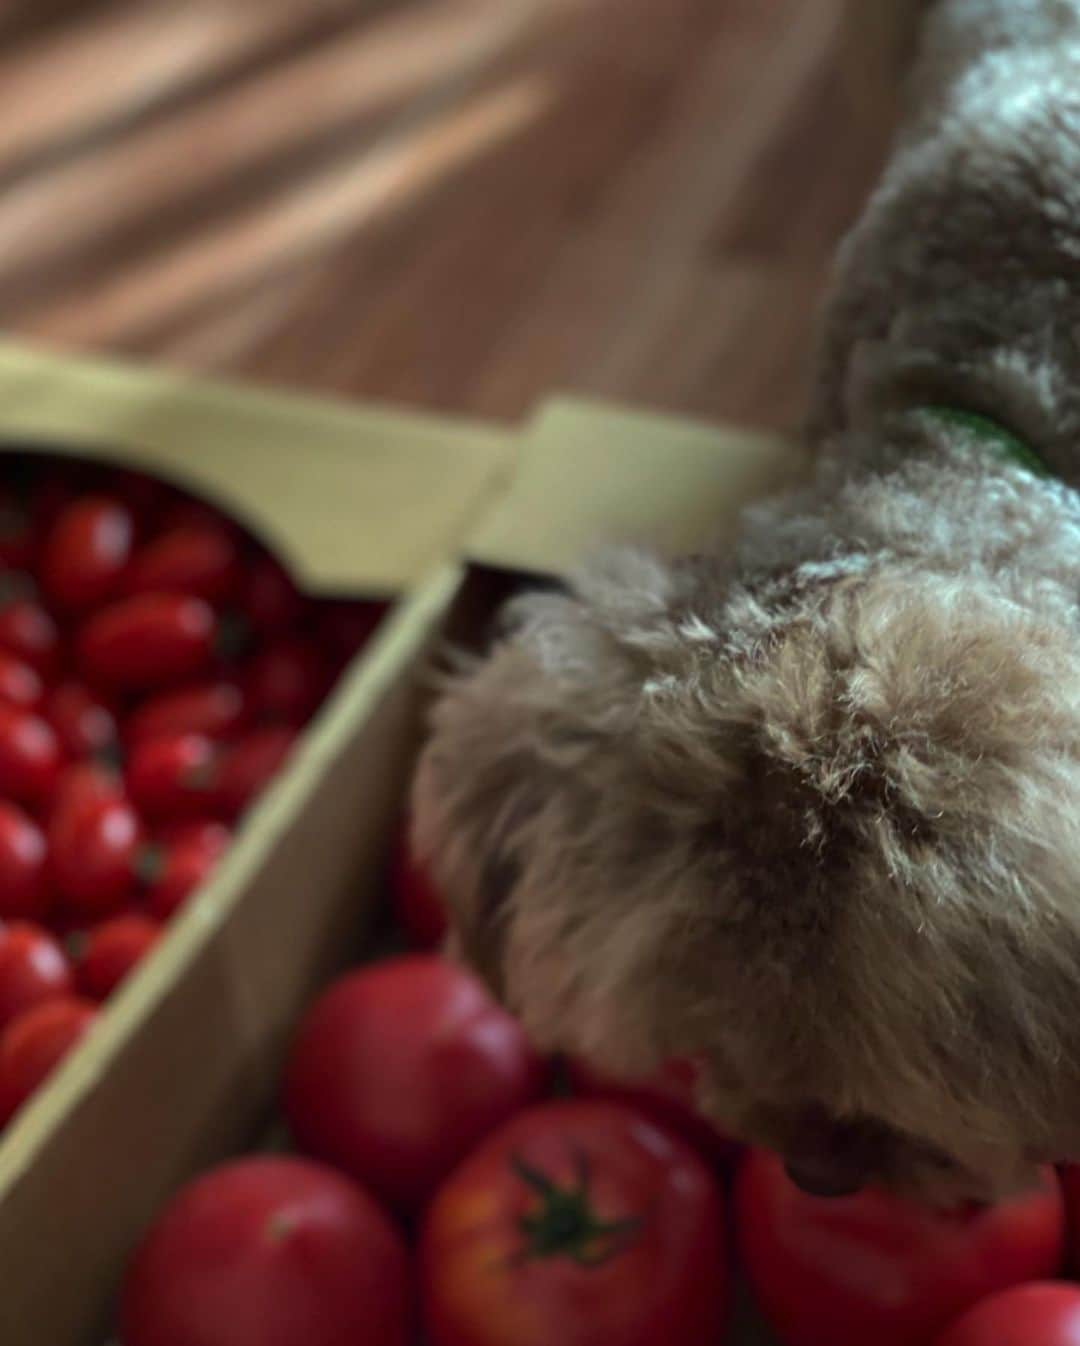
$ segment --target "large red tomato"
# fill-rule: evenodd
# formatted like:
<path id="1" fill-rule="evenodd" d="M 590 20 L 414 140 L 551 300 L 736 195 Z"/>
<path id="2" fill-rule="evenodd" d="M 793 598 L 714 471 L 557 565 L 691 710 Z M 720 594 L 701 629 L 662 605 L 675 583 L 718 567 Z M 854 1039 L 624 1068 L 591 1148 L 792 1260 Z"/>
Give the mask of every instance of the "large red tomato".
<path id="1" fill-rule="evenodd" d="M 436 957 L 414 956 L 394 959 L 343 977 L 319 998 L 302 1021 L 286 1070 L 284 1106 L 293 1134 L 302 1149 L 345 1170 L 401 1211 L 416 1212 L 446 1174 L 484 1134 L 539 1096 L 548 1078 L 545 1066 L 531 1049 L 517 1021 L 496 1005 L 473 977 Z"/>
<path id="2" fill-rule="evenodd" d="M 36 1004 L 69 995 L 75 987 L 70 963 L 59 943 L 45 930 L 29 922 L 15 922 L 0 929 L 0 1029 Z"/>
<path id="3" fill-rule="evenodd" d="M 46 1079 L 66 1055 L 81 1041 L 96 1019 L 97 1006 L 75 997 L 48 1000 L 28 1010 L 9 1023 L 0 1034 L 0 1125 L 6 1123 Z"/>
<path id="4" fill-rule="evenodd" d="M 673 1130 L 711 1162 L 723 1164 L 732 1161 L 739 1148 L 699 1112 L 695 1099 L 696 1069 L 693 1062 L 679 1058 L 670 1061 L 652 1075 L 642 1080 L 618 1080 L 578 1059 L 567 1062 L 571 1084 L 576 1091 L 586 1096 L 612 1099 L 633 1107 L 656 1122 Z"/>
<path id="5" fill-rule="evenodd" d="M 134 534 L 134 522 L 130 512 L 121 501 L 101 496 L 84 496 L 66 507 L 53 524 L 45 543 L 39 571 L 45 592 L 52 604 L 70 611 L 86 609 L 107 600 L 116 590 L 131 556 Z"/>
<path id="6" fill-rule="evenodd" d="M 722 1201 L 718 1183 L 701 1159 L 679 1140 L 623 1106 L 598 1102 L 561 1102 L 530 1109 L 489 1137 L 444 1183 L 424 1216 L 420 1245 L 425 1325 L 432 1346 L 719 1346 L 728 1309 L 730 1276 L 725 1262 Z"/>
<path id="7" fill-rule="evenodd" d="M 226 1164 L 183 1188 L 147 1234 L 128 1267 L 122 1291 L 121 1321 L 124 1346 L 365 1346 L 406 1346 L 410 1339 L 410 1273 L 404 1241 L 375 1203 L 357 1185 L 321 1165 L 290 1157 L 258 1157 Z"/>
<path id="8" fill-rule="evenodd" d="M 997 1291 L 1025 1281 L 1054 1277 L 1061 1266 L 1064 1248 L 1064 1211 L 1060 1185 L 1047 1169 L 1039 1189 L 993 1207 L 970 1207 L 950 1213 L 933 1212 L 871 1189 L 836 1201 L 804 1195 L 787 1177 L 781 1158 L 756 1150 L 745 1158 L 737 1179 L 736 1209 L 741 1255 L 761 1309 L 785 1346 L 923 1346 L 969 1306 Z"/>
<path id="9" fill-rule="evenodd" d="M 1080 1342 L 1080 1287 L 1048 1282 L 1024 1285 L 1000 1292 L 981 1302 L 970 1310 L 939 1339 L 938 1346 L 1078 1346 Z"/>

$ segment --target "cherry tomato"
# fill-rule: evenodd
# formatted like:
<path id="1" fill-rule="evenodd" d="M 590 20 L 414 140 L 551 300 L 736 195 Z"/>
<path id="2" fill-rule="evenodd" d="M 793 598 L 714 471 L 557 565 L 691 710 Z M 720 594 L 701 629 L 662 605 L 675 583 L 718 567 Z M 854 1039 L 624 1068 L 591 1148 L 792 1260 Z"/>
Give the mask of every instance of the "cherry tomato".
<path id="1" fill-rule="evenodd" d="M 294 638 L 277 640 L 256 654 L 248 664 L 245 682 L 249 704 L 257 718 L 299 726 L 306 723 L 329 691 L 331 680 L 330 668 L 319 650 L 313 644 Z"/>
<path id="2" fill-rule="evenodd" d="M 90 932 L 84 949 L 76 964 L 76 975 L 80 992 L 93 1000 L 105 1000 L 157 942 L 161 932 L 158 922 L 137 914 L 113 918 L 97 926 Z"/>
<path id="3" fill-rule="evenodd" d="M 239 576 L 239 553 L 231 531 L 221 523 L 202 523 L 173 527 L 145 545 L 134 557 L 126 578 L 126 589 L 131 594 L 170 592 L 193 595 L 215 603 L 229 599 L 235 592 Z"/>
<path id="4" fill-rule="evenodd" d="M 160 522 L 163 531 L 192 528 L 232 528 L 226 516 L 206 501 L 183 495 L 167 505 Z"/>
<path id="5" fill-rule="evenodd" d="M 197 818 L 212 810 L 218 773 L 219 749 L 209 738 L 198 734 L 174 734 L 169 736 L 149 739 L 134 746 L 127 767 L 127 786 L 132 799 L 143 815 L 152 820 L 174 818 Z"/>
<path id="6" fill-rule="evenodd" d="M 298 623 L 304 612 L 304 601 L 286 571 L 268 553 L 260 553 L 249 563 L 241 588 L 240 606 L 243 613 L 254 629 L 264 636 L 281 635 Z"/>
<path id="7" fill-rule="evenodd" d="M 0 702 L 0 794 L 24 803 L 39 804 L 51 797 L 61 771 L 62 757 L 56 735 L 49 724 L 37 714 Z"/>
<path id="8" fill-rule="evenodd" d="M 529 1109 L 488 1137 L 453 1173 L 436 1194 L 422 1223 L 420 1255 L 424 1320 L 429 1346 L 702 1346 L 721 1342 L 730 1299 L 720 1186 L 692 1149 L 627 1108 L 599 1102 L 560 1102 Z"/>
<path id="9" fill-rule="evenodd" d="M 162 841 L 147 848 L 139 858 L 139 874 L 147 888 L 147 905 L 152 915 L 160 921 L 168 920 L 207 879 L 228 847 L 232 836 L 222 824 L 198 824 L 187 834 L 181 833 L 172 841 Z"/>
<path id="10" fill-rule="evenodd" d="M 736 1212 L 742 1261 L 764 1315 L 786 1346 L 923 1346 L 970 1306 L 994 1292 L 1022 1282 L 1056 1276 L 1064 1251 L 1064 1209 L 1059 1183 L 1047 1170 L 1040 1189 L 993 1207 L 936 1213 L 869 1189 L 851 1197 L 829 1200 L 805 1195 L 787 1177 L 782 1159 L 756 1150 L 748 1154 L 740 1168 L 736 1188 Z"/>
<path id="11" fill-rule="evenodd" d="M 548 1079 L 545 1064 L 534 1054 L 517 1022 L 493 1002 L 474 978 L 434 956 L 397 958 L 343 977 L 319 998 L 302 1021 L 291 1052 L 285 1078 L 284 1106 L 294 1136 L 302 1149 L 352 1175 L 386 1201 L 404 1212 L 417 1212 L 440 1181 L 484 1134 L 540 1095 Z"/>
<path id="12" fill-rule="evenodd" d="M 728 1164 L 737 1154 L 737 1146 L 699 1112 L 695 1096 L 696 1069 L 692 1061 L 677 1057 L 668 1062 L 651 1076 L 641 1080 L 620 1080 L 579 1060 L 567 1061 L 571 1082 L 576 1092 L 589 1097 L 606 1098 L 632 1107 L 659 1125 L 667 1127 L 698 1151 L 709 1163 Z"/>
<path id="13" fill-rule="evenodd" d="M 1080 1287 L 1047 1282 L 1024 1285 L 1003 1291 L 984 1300 L 971 1309 L 939 1338 L 938 1346 L 1076 1346 L 1080 1341 Z"/>
<path id="14" fill-rule="evenodd" d="M 420 949 L 432 949 L 441 944 L 447 932 L 448 922 L 446 906 L 426 871 L 411 855 L 406 831 L 402 830 L 395 848 L 391 878 L 395 913 L 398 923 L 407 934 L 413 946 Z"/>
<path id="15" fill-rule="evenodd" d="M 389 609 L 389 604 L 375 601 L 323 600 L 315 606 L 315 634 L 320 644 L 338 660 L 350 660 L 365 646 Z"/>
<path id="16" fill-rule="evenodd" d="M 45 593 L 52 604 L 67 611 L 80 611 L 101 604 L 115 593 L 131 558 L 135 530 L 131 513 L 120 501 L 103 496 L 85 496 L 67 506 L 54 523 L 45 541 L 40 567 L 40 576 Z"/>
<path id="17" fill-rule="evenodd" d="M 219 626 L 213 610 L 203 599 L 191 596 L 159 593 L 139 595 L 117 601 L 89 617 L 78 634 L 77 653 L 81 671 L 91 682 L 122 691 L 147 691 L 181 682 L 208 667 L 214 655 Z"/>
<path id="18" fill-rule="evenodd" d="M 139 522 L 144 524 L 155 519 L 161 511 L 175 496 L 174 488 L 157 479 L 137 470 L 125 468 L 116 468 L 108 474 L 105 487 L 108 494 L 123 502 Z"/>
<path id="19" fill-rule="evenodd" d="M 135 863 L 143 838 L 141 821 L 117 783 L 103 770 L 90 765 L 71 768 L 61 781 L 48 829 L 51 874 L 56 888 L 72 911 L 91 917 L 109 914 L 123 906 L 133 892 L 136 880 Z"/>
<path id="20" fill-rule="evenodd" d="M 28 922 L 14 922 L 0 929 L 0 1029 L 35 1005 L 70 994 L 75 987 L 70 963 L 62 947 L 45 929 Z"/>
<path id="21" fill-rule="evenodd" d="M 64 752 L 73 759 L 80 760 L 91 757 L 108 756 L 116 752 L 118 737 L 117 721 L 113 710 L 105 699 L 85 684 L 73 679 L 56 684 L 47 694 L 43 714 L 52 727 Z"/>
<path id="22" fill-rule="evenodd" d="M 128 741 L 132 743 L 175 734 L 195 733 L 214 739 L 233 737 L 245 724 L 249 715 L 246 700 L 239 686 L 232 681 L 218 680 L 160 693 L 147 699 L 130 715 L 125 728 Z"/>
<path id="23" fill-rule="evenodd" d="M 44 686 L 41 678 L 34 668 L 20 659 L 0 649 L 0 702 L 24 709 L 35 709 L 40 703 L 44 693 Z"/>
<path id="24" fill-rule="evenodd" d="M 29 569 L 33 563 L 36 547 L 33 520 L 25 499 L 18 491 L 3 488 L 0 492 L 0 566 L 21 570 Z"/>
<path id="25" fill-rule="evenodd" d="M 251 732 L 223 750 L 218 772 L 215 798 L 223 817 L 234 819 L 240 816 L 285 765 L 296 739 L 296 730 L 286 726 L 269 726 Z"/>
<path id="26" fill-rule="evenodd" d="M 0 1126 L 8 1121 L 88 1032 L 97 1015 L 97 1007 L 92 1003 L 76 997 L 68 997 L 44 1002 L 26 1011 L 7 1025 L 0 1035 Z"/>
<path id="27" fill-rule="evenodd" d="M 60 661 L 60 635 L 56 623 L 44 607 L 31 598 L 16 597 L 0 605 L 0 648 L 27 663 L 46 679 L 54 676 Z"/>
<path id="28" fill-rule="evenodd" d="M 7 920 L 19 918 L 41 919 L 47 916 L 52 905 L 52 893 L 47 867 L 47 848 L 44 834 L 35 821 L 14 803 L 0 799 L 0 918 Z"/>
<path id="29" fill-rule="evenodd" d="M 144 1238 L 127 1269 L 121 1296 L 121 1330 L 125 1346 L 347 1346 L 406 1346 L 411 1340 L 410 1261 L 401 1235 L 362 1189 L 329 1169 L 291 1156 L 246 1158 L 219 1167 L 182 1189 Z"/>

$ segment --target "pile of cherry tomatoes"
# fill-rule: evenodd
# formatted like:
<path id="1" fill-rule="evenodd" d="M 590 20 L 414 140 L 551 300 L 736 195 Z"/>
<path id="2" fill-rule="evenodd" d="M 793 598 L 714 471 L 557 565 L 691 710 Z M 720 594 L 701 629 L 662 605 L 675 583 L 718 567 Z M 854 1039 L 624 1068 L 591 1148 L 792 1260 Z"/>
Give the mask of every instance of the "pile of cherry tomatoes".
<path id="1" fill-rule="evenodd" d="M 538 1058 L 515 1021 L 467 974 L 429 950 L 443 928 L 442 905 L 421 871 L 401 855 L 393 879 L 398 917 L 416 951 L 351 971 L 318 997 L 296 1029 L 281 1084 L 291 1150 L 226 1163 L 184 1188 L 149 1229 L 129 1262 L 120 1299 L 121 1346 L 413 1346 L 735 1346 L 735 1268 L 739 1266 L 779 1346 L 1074 1346 L 1080 1339 L 1080 1287 L 1061 1279 L 1078 1260 L 1069 1218 L 1080 1216 L 1080 1174 L 1044 1172 L 1039 1188 L 993 1207 L 933 1213 L 873 1191 L 833 1202 L 795 1189 L 776 1156 L 734 1146 L 694 1111 L 692 1064 L 677 1061 L 648 1081 L 616 1083 L 581 1062 L 554 1063 Z"/>
<path id="2" fill-rule="evenodd" d="M 161 936 L 164 925 L 213 871 L 245 810 L 286 761 L 295 739 L 379 620 L 377 604 L 308 601 L 266 549 L 210 505 L 138 472 L 39 456 L 5 454 L 0 461 L 0 1125 L 6 1122 L 95 1021 L 99 1005 Z"/>

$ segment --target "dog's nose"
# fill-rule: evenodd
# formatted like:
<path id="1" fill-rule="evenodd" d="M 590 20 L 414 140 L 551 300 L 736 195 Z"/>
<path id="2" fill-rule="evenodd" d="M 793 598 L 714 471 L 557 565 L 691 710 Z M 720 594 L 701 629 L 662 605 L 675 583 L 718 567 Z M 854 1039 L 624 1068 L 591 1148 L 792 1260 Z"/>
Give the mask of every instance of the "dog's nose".
<path id="1" fill-rule="evenodd" d="M 864 1186 L 865 1179 L 860 1167 L 853 1162 L 849 1164 L 833 1156 L 826 1159 L 803 1157 L 787 1159 L 785 1166 L 788 1177 L 799 1189 L 808 1195 L 825 1199 L 835 1199 L 853 1195 Z"/>

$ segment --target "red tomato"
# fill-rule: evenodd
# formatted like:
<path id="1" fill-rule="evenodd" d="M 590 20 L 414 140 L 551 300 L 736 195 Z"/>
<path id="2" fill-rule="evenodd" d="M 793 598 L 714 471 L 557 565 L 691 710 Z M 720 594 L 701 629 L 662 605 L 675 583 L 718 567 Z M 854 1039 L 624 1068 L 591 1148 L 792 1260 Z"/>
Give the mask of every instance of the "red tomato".
<path id="1" fill-rule="evenodd" d="M 209 738 L 198 734 L 175 734 L 167 737 L 153 738 L 136 744 L 131 753 L 126 774 L 129 793 L 137 808 L 149 819 L 197 818 L 212 810 L 218 771 L 219 749 Z"/>
<path id="2" fill-rule="evenodd" d="M 425 1326 L 431 1346 L 689 1346 L 721 1343 L 731 1294 L 725 1258 L 722 1198 L 718 1182 L 694 1151 L 627 1108 L 598 1102 L 560 1102 L 530 1109 L 488 1137 L 440 1188 L 422 1223 L 420 1258 Z"/>
<path id="3" fill-rule="evenodd" d="M 223 750 L 218 773 L 216 792 L 217 805 L 225 818 L 234 819 L 239 817 L 284 766 L 296 739 L 296 730 L 287 726 L 269 726 L 251 732 L 234 744 Z"/>
<path id="4" fill-rule="evenodd" d="M 530 1047 L 518 1023 L 494 1003 L 473 977 L 434 956 L 397 958 L 343 977 L 319 998 L 302 1021 L 290 1055 L 285 1077 L 284 1108 L 299 1147 L 351 1174 L 400 1211 L 417 1212 L 438 1183 L 483 1135 L 540 1095 L 547 1081 L 547 1068 Z"/>
<path id="5" fill-rule="evenodd" d="M 656 1123 L 672 1130 L 701 1154 L 709 1162 L 723 1164 L 730 1162 L 737 1152 L 737 1146 L 698 1111 L 695 1096 L 696 1069 L 691 1061 L 674 1059 L 644 1080 L 619 1080 L 579 1060 L 567 1061 L 568 1071 L 575 1091 L 590 1097 L 606 1098 L 631 1106 Z"/>
<path id="6" fill-rule="evenodd" d="M 152 915 L 161 921 L 168 920 L 207 879 L 228 847 L 232 835 L 221 824 L 198 824 L 192 831 L 148 848 L 139 859 L 139 875 L 147 885 L 147 904 Z"/>
<path id="7" fill-rule="evenodd" d="M 50 689 L 42 713 L 52 727 L 64 752 L 76 760 L 100 756 L 107 756 L 116 750 L 118 729 L 115 714 L 105 699 L 84 684 L 75 680 L 67 680 Z"/>
<path id="8" fill-rule="evenodd" d="M 124 691 L 147 691 L 180 682 L 206 669 L 214 655 L 219 626 L 213 610 L 204 600 L 192 596 L 160 593 L 139 595 L 115 602 L 90 617 L 79 632 L 77 650 L 81 670 L 93 683 Z"/>
<path id="9" fill-rule="evenodd" d="M 281 639 L 267 646 L 249 661 L 245 682 L 249 703 L 254 714 L 262 719 L 300 726 L 307 722 L 328 692 L 331 684 L 331 672 L 321 652 L 312 644 L 299 639 Z"/>
<path id="10" fill-rule="evenodd" d="M 50 725 L 37 714 L 0 702 L 0 794 L 25 803 L 38 804 L 49 798 L 55 789 L 62 765 L 60 746 Z"/>
<path id="11" fill-rule="evenodd" d="M 174 489 L 162 481 L 133 469 L 118 468 L 109 473 L 106 483 L 107 493 L 125 504 L 142 525 L 155 518 L 175 494 Z"/>
<path id="12" fill-rule="evenodd" d="M 995 1206 L 944 1213 L 924 1209 L 871 1189 L 852 1197 L 830 1200 L 805 1195 L 787 1178 L 782 1159 L 757 1150 L 745 1158 L 736 1181 L 736 1212 L 742 1260 L 764 1315 L 786 1346 L 923 1346 L 975 1302 L 1009 1285 L 1056 1276 L 1061 1264 L 1064 1244 L 1064 1208 L 1059 1183 L 1048 1169 L 1039 1190 Z"/>
<path id="13" fill-rule="evenodd" d="M 24 709 L 34 709 L 41 701 L 44 691 L 42 679 L 33 667 L 7 652 L 0 650 L 0 702 Z"/>
<path id="14" fill-rule="evenodd" d="M 14 922 L 0 930 L 0 1029 L 36 1004 L 68 995 L 75 988 L 69 960 L 60 945 L 47 931 L 30 923 Z"/>
<path id="15" fill-rule="evenodd" d="M 167 735 L 193 733 L 216 739 L 229 738 L 243 727 L 247 719 L 247 705 L 241 688 L 232 681 L 220 680 L 160 693 L 147 699 L 130 715 L 125 728 L 127 739 L 133 743 Z"/>
<path id="16" fill-rule="evenodd" d="M 52 895 L 47 868 L 47 849 L 45 837 L 38 825 L 14 803 L 0 799 L 0 918 L 8 920 L 20 918 L 43 919 L 52 907 Z"/>
<path id="17" fill-rule="evenodd" d="M 67 506 L 72 503 L 80 491 L 89 485 L 84 465 L 76 462 L 67 462 L 61 467 L 56 467 L 46 470 L 35 482 L 29 499 L 35 528 L 40 537 L 46 536 L 56 520 Z"/>
<path id="18" fill-rule="evenodd" d="M 121 1296 L 121 1329 L 125 1346 L 348 1346 L 406 1346 L 411 1339 L 410 1271 L 408 1255 L 401 1235 L 362 1189 L 325 1167 L 295 1157 L 254 1157 L 223 1165 L 183 1188 L 144 1238 L 127 1269 Z"/>
<path id="19" fill-rule="evenodd" d="M 364 647 L 388 611 L 389 603 L 372 601 L 324 600 L 315 606 L 315 628 L 316 638 L 324 648 L 338 660 L 350 660 Z"/>
<path id="20" fill-rule="evenodd" d="M 419 949 L 431 949 L 441 944 L 447 932 L 448 921 L 445 903 L 422 866 L 412 858 L 406 833 L 402 832 L 395 849 L 392 873 L 392 884 L 395 914 L 399 924 L 408 935 L 412 944 Z"/>
<path id="21" fill-rule="evenodd" d="M 268 554 L 260 553 L 249 563 L 242 585 L 240 602 L 241 610 L 254 629 L 264 636 L 282 634 L 299 621 L 304 612 L 304 601 L 286 571 Z"/>
<path id="22" fill-rule="evenodd" d="M 136 877 L 134 864 L 142 842 L 142 826 L 137 814 L 115 781 L 101 769 L 89 765 L 72 768 L 61 781 L 48 830 L 51 874 L 57 890 L 72 911 L 90 917 L 108 914 L 123 906 L 133 891 Z"/>
<path id="23" fill-rule="evenodd" d="M 82 1040 L 96 1018 L 97 1006 L 74 996 L 44 1002 L 26 1011 L 6 1026 L 0 1036 L 0 1125 L 6 1123 L 53 1071 L 64 1057 Z"/>
<path id="24" fill-rule="evenodd" d="M 45 542 L 39 573 L 47 597 L 57 607 L 71 611 L 84 610 L 104 602 L 114 594 L 131 557 L 134 537 L 134 522 L 128 509 L 119 501 L 103 496 L 84 496 L 66 507 L 54 523 Z"/>
<path id="25" fill-rule="evenodd" d="M 2 489 L 0 493 L 0 566 L 22 570 L 29 569 L 33 561 L 35 549 L 35 536 L 33 522 L 25 500 L 17 491 Z"/>
<path id="26" fill-rule="evenodd" d="M 48 678 L 54 675 L 60 659 L 60 636 L 56 623 L 43 606 L 30 598 L 14 598 L 0 606 L 0 648 L 29 664 L 43 677 Z"/>
<path id="27" fill-rule="evenodd" d="M 134 557 L 126 578 L 126 590 L 132 594 L 170 592 L 193 595 L 214 602 L 224 602 L 235 592 L 239 574 L 239 553 L 231 531 L 221 523 L 202 523 L 174 527 L 147 544 Z"/>
<path id="28" fill-rule="evenodd" d="M 938 1346 L 1076 1346 L 1080 1341 L 1080 1288 L 1059 1283 L 1034 1283 L 1006 1290 L 990 1297 L 972 1308 L 939 1339 Z"/>
<path id="29" fill-rule="evenodd" d="M 183 495 L 167 506 L 161 520 L 161 525 L 164 531 L 192 528 L 232 528 L 225 515 L 208 502 Z"/>
<path id="30" fill-rule="evenodd" d="M 118 917 L 98 925 L 90 933 L 76 968 L 79 990 L 89 998 L 101 1001 L 108 997 L 158 940 L 162 929 L 157 922 L 138 914 Z"/>

